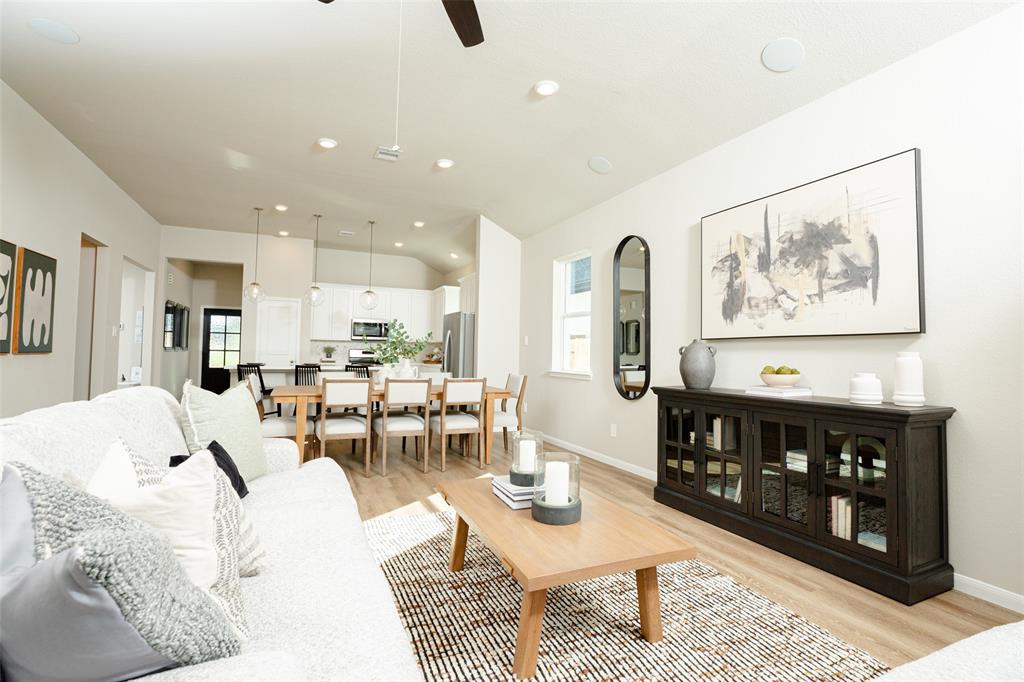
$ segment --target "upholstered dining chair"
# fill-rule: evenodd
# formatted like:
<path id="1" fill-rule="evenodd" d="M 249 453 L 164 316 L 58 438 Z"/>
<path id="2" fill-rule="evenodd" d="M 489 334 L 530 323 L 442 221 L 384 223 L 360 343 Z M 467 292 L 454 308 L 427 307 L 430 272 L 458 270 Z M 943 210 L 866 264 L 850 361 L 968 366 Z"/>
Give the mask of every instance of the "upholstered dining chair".
<path id="1" fill-rule="evenodd" d="M 430 431 L 439 435 L 441 443 L 441 470 L 446 471 L 446 462 L 447 436 L 452 435 L 468 436 L 476 433 L 478 461 L 478 466 L 482 469 L 484 456 L 483 441 L 483 427 L 481 418 L 486 382 L 484 378 L 465 378 L 459 379 L 445 378 L 443 386 L 440 414 L 432 415 L 429 420 Z M 478 408 L 476 412 L 468 411 L 474 407 Z M 463 446 L 463 457 L 467 449 Z M 463 438 L 464 443 L 472 440 Z M 464 407 L 467 411 L 458 411 Z"/>
<path id="2" fill-rule="evenodd" d="M 322 403 L 324 407 L 315 423 L 314 431 L 320 442 L 320 457 L 326 455 L 326 444 L 328 440 L 352 440 L 353 448 L 358 439 L 364 440 L 364 475 L 369 477 L 371 465 L 371 433 L 370 422 L 364 415 L 343 411 L 349 408 L 364 408 L 369 415 L 371 396 L 369 379 L 350 378 L 334 379 L 325 378 L 322 383 L 323 391 Z M 328 415 L 328 408 L 337 408 L 341 409 Z"/>
<path id="3" fill-rule="evenodd" d="M 262 372 L 260 363 L 239 363 L 236 368 L 237 374 L 237 380 L 242 381 L 246 380 L 251 375 L 255 375 L 258 380 L 258 386 L 255 388 L 260 391 L 261 401 L 265 413 L 266 406 L 264 401 L 270 397 L 273 388 L 267 388 Z M 274 411 L 278 416 L 281 416 L 281 404 L 276 404 Z"/>
<path id="4" fill-rule="evenodd" d="M 502 400 L 501 409 L 494 412 L 493 428 L 494 432 L 502 430 L 504 449 L 508 452 L 508 433 L 510 428 L 521 432 L 523 425 L 522 413 L 528 377 L 509 373 L 506 383 L 506 388 L 511 393 L 511 397 Z"/>
<path id="5" fill-rule="evenodd" d="M 389 437 L 414 436 L 416 456 L 420 460 L 421 437 L 423 449 L 422 459 L 424 472 L 428 471 L 429 459 L 429 422 L 416 411 L 407 411 L 411 408 L 425 408 L 429 400 L 429 381 L 421 379 L 395 379 L 387 378 L 385 382 L 383 408 L 380 414 L 372 418 L 373 442 L 370 447 L 376 452 L 376 442 L 381 442 L 381 476 L 386 475 L 388 443 Z"/>
<path id="6" fill-rule="evenodd" d="M 296 433 L 296 416 L 269 414 L 265 413 L 258 377 L 256 374 L 249 374 L 246 379 L 255 402 L 260 419 L 260 427 L 261 435 L 265 438 L 294 438 Z M 313 417 L 307 417 L 307 427 L 305 431 L 307 438 L 315 438 Z"/>

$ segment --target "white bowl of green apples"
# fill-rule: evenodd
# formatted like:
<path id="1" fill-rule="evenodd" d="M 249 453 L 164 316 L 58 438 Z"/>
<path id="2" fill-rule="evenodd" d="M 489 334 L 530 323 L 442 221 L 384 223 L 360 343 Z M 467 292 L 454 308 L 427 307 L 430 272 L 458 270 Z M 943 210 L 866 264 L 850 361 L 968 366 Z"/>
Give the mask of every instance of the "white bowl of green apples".
<path id="1" fill-rule="evenodd" d="M 766 365 L 761 371 L 760 376 L 761 380 L 767 385 L 773 387 L 789 387 L 794 386 L 800 381 L 801 375 L 799 370 L 784 365 L 777 367 Z"/>

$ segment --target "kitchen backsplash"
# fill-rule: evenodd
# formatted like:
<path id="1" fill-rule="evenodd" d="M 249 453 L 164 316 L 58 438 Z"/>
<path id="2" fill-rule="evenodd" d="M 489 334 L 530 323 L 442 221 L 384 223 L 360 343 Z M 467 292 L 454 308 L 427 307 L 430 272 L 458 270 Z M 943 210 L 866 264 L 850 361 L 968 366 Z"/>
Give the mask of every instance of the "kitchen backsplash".
<path id="1" fill-rule="evenodd" d="M 321 342 L 317 341 L 310 344 L 310 349 L 308 361 L 315 362 L 326 359 L 326 355 L 323 351 L 323 347 L 329 345 L 334 347 L 335 351 L 332 359 L 339 363 L 344 363 L 348 357 L 348 351 L 353 348 L 358 349 L 375 346 L 378 342 L 369 341 L 365 343 L 361 341 L 355 342 L 346 342 L 342 341 L 332 342 Z M 440 342 L 433 342 L 427 344 L 425 351 L 416 358 L 413 362 L 420 362 L 432 348 L 440 346 Z"/>

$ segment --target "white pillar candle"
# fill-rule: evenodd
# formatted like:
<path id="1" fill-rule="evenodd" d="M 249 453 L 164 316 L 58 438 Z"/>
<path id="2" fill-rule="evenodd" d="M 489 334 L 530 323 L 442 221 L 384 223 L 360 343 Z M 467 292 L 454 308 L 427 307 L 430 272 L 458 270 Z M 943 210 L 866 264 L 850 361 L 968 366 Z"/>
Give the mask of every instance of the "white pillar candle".
<path id="1" fill-rule="evenodd" d="M 548 504 L 565 506 L 569 505 L 569 463 L 554 461 L 546 463 L 545 472 L 545 500 Z"/>
<path id="2" fill-rule="evenodd" d="M 519 445 L 520 449 L 519 468 L 519 473 L 534 473 L 536 460 L 536 442 L 532 440 L 521 440 Z"/>

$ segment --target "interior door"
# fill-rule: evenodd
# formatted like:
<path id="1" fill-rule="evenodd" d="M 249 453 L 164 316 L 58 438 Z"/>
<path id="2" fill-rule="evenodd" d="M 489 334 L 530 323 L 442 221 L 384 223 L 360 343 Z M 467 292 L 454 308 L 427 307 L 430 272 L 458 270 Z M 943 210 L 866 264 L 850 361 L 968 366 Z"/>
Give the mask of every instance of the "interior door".
<path id="1" fill-rule="evenodd" d="M 257 335 L 256 354 L 258 361 L 271 368 L 290 367 L 299 360 L 299 350 L 301 303 L 300 299 L 280 298 L 266 298 L 257 305 Z"/>
<path id="2" fill-rule="evenodd" d="M 238 309 L 203 308 L 202 357 L 200 383 L 202 388 L 220 394 L 230 386 L 232 373 L 239 362 L 241 330 L 241 313 Z"/>
<path id="3" fill-rule="evenodd" d="M 769 413 L 755 413 L 753 423 L 752 477 L 754 491 L 753 512 L 758 518 L 808 534 L 815 533 L 815 502 L 818 484 L 818 466 L 814 446 L 811 420 L 792 416 Z"/>

